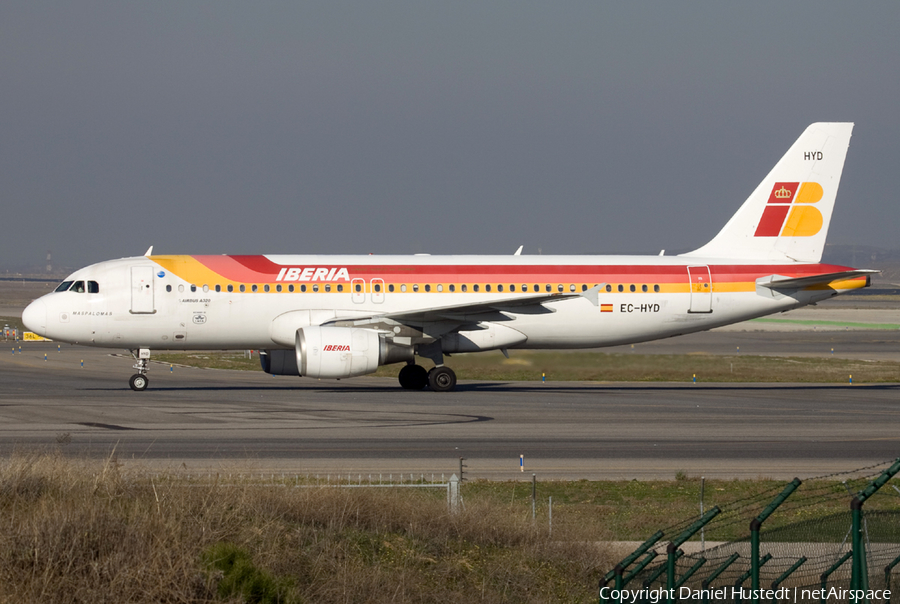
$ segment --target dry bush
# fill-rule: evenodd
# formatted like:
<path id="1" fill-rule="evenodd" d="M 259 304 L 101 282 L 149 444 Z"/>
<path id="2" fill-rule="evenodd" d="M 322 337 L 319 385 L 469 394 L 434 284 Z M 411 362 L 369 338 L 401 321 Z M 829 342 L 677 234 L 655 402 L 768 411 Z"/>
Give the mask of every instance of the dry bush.
<path id="1" fill-rule="evenodd" d="M 555 531 L 553 538 L 508 506 L 487 501 L 470 504 L 458 513 L 449 513 L 443 493 L 414 489 L 291 488 L 283 486 L 152 477 L 146 472 L 124 469 L 111 459 L 100 465 L 52 455 L 16 455 L 0 463 L 0 602 L 226 602 L 255 601 L 314 602 L 580 602 L 595 596 L 598 575 L 613 562 L 590 542 L 590 536 Z M 226 591 L 233 582 L 212 564 L 225 550 L 240 558 L 246 575 L 277 586 L 277 596 L 260 597 Z"/>

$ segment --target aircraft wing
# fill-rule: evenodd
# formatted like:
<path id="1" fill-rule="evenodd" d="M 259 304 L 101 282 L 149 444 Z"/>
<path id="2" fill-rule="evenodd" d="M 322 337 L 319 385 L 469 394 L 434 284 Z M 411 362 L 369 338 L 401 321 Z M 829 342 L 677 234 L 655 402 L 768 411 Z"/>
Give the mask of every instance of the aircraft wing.
<path id="1" fill-rule="evenodd" d="M 584 297 L 594 305 L 598 305 L 599 290 L 606 284 L 599 284 L 586 291 L 574 293 L 551 293 L 512 297 L 482 302 L 419 309 L 375 315 L 368 317 L 355 317 L 348 319 L 338 318 L 328 323 L 342 323 L 350 321 L 355 325 L 386 322 L 395 322 L 400 324 L 421 326 L 427 323 L 441 323 L 447 326 L 464 324 L 490 319 L 486 317 L 479 318 L 475 316 L 509 312 L 523 314 L 540 314 L 556 312 L 554 309 L 548 308 L 543 304 Z"/>
<path id="2" fill-rule="evenodd" d="M 797 290 L 819 285 L 826 285 L 835 281 L 851 279 L 856 277 L 867 276 L 880 273 L 881 271 L 869 269 L 860 269 L 795 278 L 792 278 L 775 275 L 761 278 L 756 281 L 757 285 L 763 287 L 775 290 Z"/>

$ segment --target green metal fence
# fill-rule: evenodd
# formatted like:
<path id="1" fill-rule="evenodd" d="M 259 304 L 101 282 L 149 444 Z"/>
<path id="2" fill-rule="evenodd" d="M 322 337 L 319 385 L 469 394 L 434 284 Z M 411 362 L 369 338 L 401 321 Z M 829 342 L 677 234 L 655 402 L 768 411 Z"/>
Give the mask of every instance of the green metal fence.
<path id="1" fill-rule="evenodd" d="M 874 466 L 790 483 L 711 509 L 700 518 L 695 517 L 661 529 L 623 560 L 600 581 L 600 602 L 748 602 L 850 602 L 857 604 L 900 602 L 900 568 L 900 490 L 889 483 L 900 470 L 900 459 Z M 718 529 L 732 529 L 744 523 L 747 527 L 744 539 L 714 544 L 701 550 L 695 536 L 704 527 L 708 536 Z"/>

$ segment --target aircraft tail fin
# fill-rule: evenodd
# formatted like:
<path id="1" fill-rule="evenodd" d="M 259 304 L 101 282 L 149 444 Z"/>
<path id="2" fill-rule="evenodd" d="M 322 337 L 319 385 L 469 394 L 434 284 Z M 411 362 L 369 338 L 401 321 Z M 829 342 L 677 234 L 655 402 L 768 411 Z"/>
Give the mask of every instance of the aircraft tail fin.
<path id="1" fill-rule="evenodd" d="M 723 228 L 709 243 L 682 256 L 770 261 L 820 262 L 844 163 L 854 123 L 814 123 L 807 128 Z"/>

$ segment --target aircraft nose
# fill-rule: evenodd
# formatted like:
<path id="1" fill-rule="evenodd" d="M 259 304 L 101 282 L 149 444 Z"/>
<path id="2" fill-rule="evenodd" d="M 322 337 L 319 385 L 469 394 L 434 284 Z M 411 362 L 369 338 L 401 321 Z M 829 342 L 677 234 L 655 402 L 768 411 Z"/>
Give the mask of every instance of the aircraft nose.
<path id="1" fill-rule="evenodd" d="M 46 302 L 42 299 L 37 299 L 27 306 L 24 310 L 22 316 L 22 321 L 27 329 L 40 335 L 46 335 L 47 317 L 47 307 Z"/>

